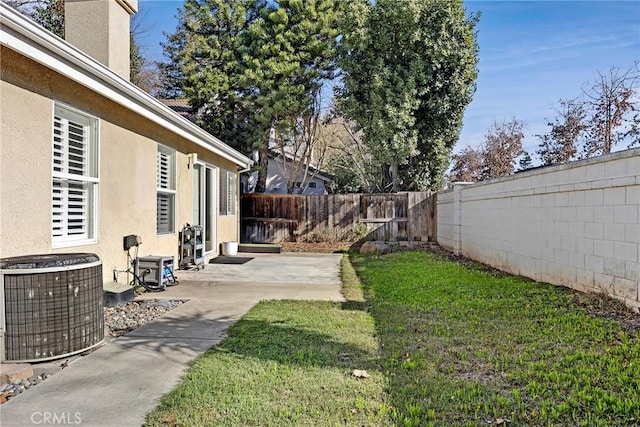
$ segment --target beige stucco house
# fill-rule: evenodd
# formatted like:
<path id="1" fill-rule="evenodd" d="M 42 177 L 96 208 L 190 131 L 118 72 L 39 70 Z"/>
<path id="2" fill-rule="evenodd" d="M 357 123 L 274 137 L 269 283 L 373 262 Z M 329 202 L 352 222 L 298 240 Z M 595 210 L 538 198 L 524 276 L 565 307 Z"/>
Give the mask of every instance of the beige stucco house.
<path id="1" fill-rule="evenodd" d="M 2 3 L 0 9 L 0 258 L 36 254 L 90 252 L 101 257 L 105 282 L 113 280 L 113 270 L 127 268 L 127 258 L 123 246 L 123 236 L 133 234 L 143 236 L 139 255 L 168 255 L 179 258 L 179 231 L 187 223 L 204 227 L 205 249 L 208 257 L 217 256 L 221 242 L 235 240 L 239 237 L 238 200 L 239 186 L 238 173 L 251 167 L 251 160 L 182 117 L 129 82 L 129 17 L 137 10 L 137 0 L 66 0 L 66 41 L 60 39 Z"/>

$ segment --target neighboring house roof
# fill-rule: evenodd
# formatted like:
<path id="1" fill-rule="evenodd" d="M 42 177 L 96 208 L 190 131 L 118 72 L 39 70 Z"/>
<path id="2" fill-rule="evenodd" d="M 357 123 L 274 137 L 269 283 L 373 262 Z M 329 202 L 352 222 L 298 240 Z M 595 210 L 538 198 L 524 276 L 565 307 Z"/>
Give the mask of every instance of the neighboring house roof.
<path id="1" fill-rule="evenodd" d="M 332 182 L 335 180 L 334 176 L 317 168 L 314 164 L 309 164 L 309 169 L 312 174 L 315 174 L 315 177 L 323 181 L 328 182 Z M 282 159 L 282 152 L 274 149 L 269 149 L 269 157 L 276 159 Z M 285 153 L 285 157 L 288 162 L 295 161 L 292 155 L 288 153 Z"/>
<path id="2" fill-rule="evenodd" d="M 182 98 L 168 99 L 159 99 L 160 102 L 165 105 L 191 122 L 196 123 L 198 118 L 198 114 L 189 103 L 187 99 Z"/>
<path id="3" fill-rule="evenodd" d="M 0 44 L 23 55 L 76 82 L 92 89 L 97 93 L 130 110 L 214 153 L 236 164 L 242 169 L 249 169 L 253 161 L 235 150 L 123 78 L 116 73 L 5 4 L 0 2 Z"/>

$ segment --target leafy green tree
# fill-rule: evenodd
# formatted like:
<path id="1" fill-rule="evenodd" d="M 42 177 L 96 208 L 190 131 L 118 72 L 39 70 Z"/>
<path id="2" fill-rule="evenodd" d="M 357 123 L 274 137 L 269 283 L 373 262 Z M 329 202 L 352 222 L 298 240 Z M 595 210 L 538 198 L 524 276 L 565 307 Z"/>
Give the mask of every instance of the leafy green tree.
<path id="1" fill-rule="evenodd" d="M 436 189 L 441 187 L 451 152 L 459 136 L 464 110 L 471 100 L 475 87 L 478 48 L 474 31 L 477 18 L 467 16 L 461 0 L 448 1 L 432 0 L 378 0 L 372 4 L 364 0 L 350 2 L 346 17 L 344 36 L 341 46 L 339 64 L 343 72 L 343 85 L 338 92 L 340 109 L 347 118 L 355 123 L 380 168 L 386 191 Z"/>

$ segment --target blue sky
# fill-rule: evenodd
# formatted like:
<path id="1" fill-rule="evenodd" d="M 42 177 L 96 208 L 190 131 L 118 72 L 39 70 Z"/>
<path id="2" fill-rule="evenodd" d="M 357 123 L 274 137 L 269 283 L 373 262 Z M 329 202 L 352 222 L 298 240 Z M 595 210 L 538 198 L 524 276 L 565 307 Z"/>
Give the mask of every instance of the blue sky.
<path id="1" fill-rule="evenodd" d="M 464 125 L 456 151 L 468 145 L 476 147 L 482 143 L 484 136 L 495 120 L 500 122 L 514 117 L 526 123 L 524 148 L 532 154 L 537 150 L 538 140 L 533 136 L 547 131 L 546 120 L 555 118 L 554 107 L 560 99 L 574 98 L 580 95 L 583 88 L 596 77 L 596 71 L 607 72 L 612 65 L 626 70 L 640 59 L 640 0 L 613 1 L 506 1 L 465 0 L 465 5 L 469 12 L 480 11 L 481 17 L 478 25 L 479 69 L 476 94 L 465 115 Z M 175 16 L 182 2 L 170 0 L 139 0 L 140 11 L 145 17 L 143 26 L 148 28 L 142 41 L 147 58 L 156 59 L 163 57 L 160 43 L 167 40 L 162 32 L 174 32 L 176 24 Z"/>

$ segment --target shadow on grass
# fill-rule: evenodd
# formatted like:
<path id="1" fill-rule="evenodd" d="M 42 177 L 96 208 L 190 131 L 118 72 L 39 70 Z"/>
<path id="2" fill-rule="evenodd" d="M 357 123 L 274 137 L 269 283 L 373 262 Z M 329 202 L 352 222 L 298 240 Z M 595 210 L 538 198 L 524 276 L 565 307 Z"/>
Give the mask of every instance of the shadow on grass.
<path id="1" fill-rule="evenodd" d="M 260 359 L 274 361 L 281 364 L 308 367 L 365 368 L 370 368 L 374 366 L 376 356 L 375 352 L 353 343 L 336 340 L 335 337 L 302 327 L 293 327 L 277 321 L 271 322 L 259 320 L 250 320 L 244 319 L 230 329 L 227 338 L 217 346 L 209 350 L 209 352 L 230 352 L 238 355 Z"/>
<path id="2" fill-rule="evenodd" d="M 341 306 L 343 310 L 361 311 L 365 312 L 369 312 L 369 311 L 371 307 L 371 303 L 364 301 L 347 300 L 347 301 L 342 302 Z"/>

